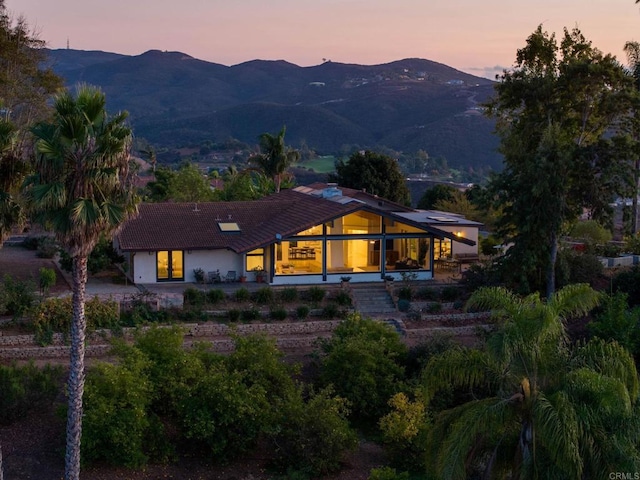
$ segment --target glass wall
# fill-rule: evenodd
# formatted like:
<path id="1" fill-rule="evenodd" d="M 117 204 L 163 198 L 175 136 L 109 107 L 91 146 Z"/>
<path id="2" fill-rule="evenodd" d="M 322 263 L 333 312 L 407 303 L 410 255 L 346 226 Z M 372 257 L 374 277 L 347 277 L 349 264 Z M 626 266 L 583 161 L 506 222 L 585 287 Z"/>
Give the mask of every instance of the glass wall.
<path id="1" fill-rule="evenodd" d="M 287 274 L 322 274 L 322 240 L 298 240 L 296 241 L 284 241 L 276 245 L 276 275 Z"/>
<path id="2" fill-rule="evenodd" d="M 431 270 L 430 245 L 430 240 L 423 238 L 396 238 L 396 239 L 387 239 L 385 260 L 386 270 L 399 270 L 403 271 L 410 270 Z"/>
<path id="3" fill-rule="evenodd" d="M 327 243 L 327 273 L 360 272 L 377 272 L 381 271 L 380 258 L 379 240 L 359 239 L 351 240 L 329 240 Z"/>

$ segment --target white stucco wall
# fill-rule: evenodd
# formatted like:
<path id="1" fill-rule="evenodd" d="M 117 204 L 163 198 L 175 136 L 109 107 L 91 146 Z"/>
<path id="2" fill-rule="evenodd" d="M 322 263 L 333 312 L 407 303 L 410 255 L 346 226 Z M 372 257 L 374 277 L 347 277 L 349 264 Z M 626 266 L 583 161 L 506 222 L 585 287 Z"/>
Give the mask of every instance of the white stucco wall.
<path id="1" fill-rule="evenodd" d="M 211 271 L 219 270 L 222 276 L 226 275 L 228 271 L 235 270 L 238 276 L 242 274 L 244 269 L 244 256 L 225 250 L 204 250 L 200 251 L 184 252 L 184 282 L 194 282 L 195 280 L 193 269 L 200 268 L 206 273 Z M 156 272 L 156 252 L 136 252 L 133 257 L 134 267 L 134 277 L 133 281 L 136 283 L 157 283 Z"/>

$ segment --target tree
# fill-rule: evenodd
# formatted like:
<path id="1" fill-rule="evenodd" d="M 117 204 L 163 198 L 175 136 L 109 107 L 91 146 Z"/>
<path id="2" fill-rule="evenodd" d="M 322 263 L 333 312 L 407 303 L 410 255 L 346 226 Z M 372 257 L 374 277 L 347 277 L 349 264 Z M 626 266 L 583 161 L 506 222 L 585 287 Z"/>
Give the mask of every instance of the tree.
<path id="1" fill-rule="evenodd" d="M 333 385 L 337 395 L 347 399 L 350 403 L 353 415 L 360 419 L 377 421 L 379 417 L 387 413 L 389 407 L 387 403 L 390 398 L 401 390 L 404 377 L 404 369 L 403 364 L 407 351 L 398 334 L 387 325 L 368 319 L 361 318 L 359 314 L 353 314 L 337 327 L 331 339 L 322 345 L 323 355 L 321 361 L 321 380 L 324 386 Z"/>
<path id="2" fill-rule="evenodd" d="M 636 127 L 635 144 L 636 148 L 633 157 L 633 178 L 632 201 L 631 228 L 631 235 L 638 233 L 638 195 L 640 191 L 640 152 L 638 152 L 638 137 L 640 137 L 640 126 L 637 125 L 637 121 L 638 114 L 631 117 L 634 121 L 631 123 Z M 624 45 L 624 50 L 627 56 L 631 75 L 633 76 L 635 88 L 640 92 L 640 43 L 633 41 L 629 41 Z"/>
<path id="3" fill-rule="evenodd" d="M 52 229 L 59 243 L 72 259 L 72 295 L 73 311 L 71 329 L 70 368 L 68 384 L 67 448 L 65 460 L 65 479 L 78 479 L 80 471 L 80 448 L 83 408 L 82 403 L 85 375 L 84 361 L 86 320 L 85 315 L 85 289 L 87 278 L 87 258 L 102 235 L 113 233 L 123 222 L 137 212 L 137 201 L 132 180 L 129 174 L 129 148 L 132 137 L 131 130 L 125 125 L 126 111 L 111 117 L 106 112 L 106 97 L 100 90 L 89 86 L 79 86 L 75 96 L 66 90 L 55 97 L 53 120 L 42 122 L 31 128 L 36 140 L 35 174 L 27 180 L 26 193 L 35 220 Z"/>
<path id="4" fill-rule="evenodd" d="M 458 189 L 450 185 L 444 184 L 438 184 L 426 189 L 417 204 L 417 208 L 427 210 L 434 209 L 436 205 L 439 201 L 446 200 L 453 201 Z"/>
<path id="5" fill-rule="evenodd" d="M 388 156 L 369 151 L 352 153 L 347 162 L 341 159 L 336 164 L 336 173 L 329 176 L 331 181 L 335 181 L 342 186 L 359 190 L 363 189 L 370 193 L 404 205 L 410 205 L 410 193 L 401 170 L 396 160 Z"/>
<path id="6" fill-rule="evenodd" d="M 439 479 L 469 478 L 471 470 L 484 470 L 484 478 L 495 478 L 499 474 L 505 478 L 603 478 L 612 470 L 637 471 L 640 466 L 640 455 L 637 445 L 639 426 L 636 420 L 639 388 L 636 367 L 630 354 L 618 344 L 597 339 L 571 346 L 568 341 L 565 325 L 567 319 L 586 315 L 598 302 L 599 294 L 586 285 L 574 284 L 560 290 L 543 302 L 537 293 L 521 299 L 504 288 L 486 287 L 476 291 L 469 300 L 467 308 L 493 310 L 497 328 L 489 337 L 484 350 L 454 348 L 432 359 L 425 368 L 423 379 L 424 395 L 428 402 L 440 391 L 451 389 L 455 392 L 469 392 L 468 401 L 458 399 L 458 405 L 442 411 L 436 416 L 429 440 L 429 453 Z"/>
<path id="7" fill-rule="evenodd" d="M 577 218 L 584 208 L 590 209 L 593 217 L 602 221 L 610 215 L 609 201 L 612 195 L 623 188 L 628 169 L 625 160 L 620 159 L 620 150 L 624 151 L 622 139 L 625 135 L 622 121 L 638 101 L 632 79 L 613 56 L 603 54 L 591 45 L 578 29 L 566 30 L 560 44 L 540 26 L 527 40 L 527 45 L 518 51 L 515 69 L 504 72 L 496 88 L 496 96 L 486 104 L 488 115 L 497 119 L 497 132 L 501 140 L 500 150 L 504 155 L 504 170 L 493 179 L 492 187 L 503 210 L 500 233 L 513 240 L 514 246 L 506 253 L 508 270 L 519 273 L 518 281 L 523 290 L 540 289 L 546 282 L 546 295 L 551 295 L 555 289 L 554 272 L 559 240 L 564 224 Z"/>
<path id="8" fill-rule="evenodd" d="M 261 153 L 251 156 L 248 161 L 259 171 L 260 171 L 267 177 L 273 180 L 276 194 L 280 191 L 282 181 L 288 176 L 287 169 L 300 158 L 300 153 L 296 150 L 290 148 L 285 145 L 284 139 L 286 128 L 284 125 L 280 132 L 275 136 L 268 133 L 264 133 L 259 136 L 259 141 Z"/>
<path id="9" fill-rule="evenodd" d="M 213 193 L 208 180 L 195 165 L 188 163 L 180 168 L 173 177 L 169 187 L 169 197 L 178 202 L 203 202 L 210 201 L 213 197 Z"/>
<path id="10" fill-rule="evenodd" d="M 4 0 L 0 0 L 0 247 L 15 225 L 20 225 L 25 219 L 19 189 L 29 168 L 26 156 L 28 136 L 26 134 L 31 123 L 44 117 L 49 112 L 46 104 L 48 97 L 62 85 L 62 79 L 54 74 L 51 69 L 44 67 L 45 63 L 44 42 L 31 30 L 23 16 L 15 20 L 8 15 Z"/>

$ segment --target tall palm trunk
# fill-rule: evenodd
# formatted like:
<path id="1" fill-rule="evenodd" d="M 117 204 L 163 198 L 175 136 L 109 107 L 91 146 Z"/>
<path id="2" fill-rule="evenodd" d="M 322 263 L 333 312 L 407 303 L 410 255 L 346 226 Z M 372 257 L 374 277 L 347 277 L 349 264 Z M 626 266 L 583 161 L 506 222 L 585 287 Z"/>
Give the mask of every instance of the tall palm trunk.
<path id="1" fill-rule="evenodd" d="M 3 480 L 4 478 L 3 473 L 2 456 L 2 449 L 0 444 L 0 480 Z"/>
<path id="2" fill-rule="evenodd" d="M 71 329 L 70 371 L 68 381 L 68 394 L 67 437 L 65 464 L 65 480 L 79 480 L 80 472 L 80 451 L 82 427 L 83 405 L 83 395 L 85 379 L 85 370 L 84 366 L 86 322 L 85 315 L 85 295 L 87 276 L 87 255 L 80 255 L 73 258 L 72 272 L 73 288 L 72 303 L 73 313 Z"/>
<path id="3" fill-rule="evenodd" d="M 632 203 L 631 233 L 632 235 L 636 235 L 638 232 L 638 195 L 640 192 L 640 160 L 636 159 L 634 163 L 634 170 L 633 174 L 634 180 L 634 185 Z"/>

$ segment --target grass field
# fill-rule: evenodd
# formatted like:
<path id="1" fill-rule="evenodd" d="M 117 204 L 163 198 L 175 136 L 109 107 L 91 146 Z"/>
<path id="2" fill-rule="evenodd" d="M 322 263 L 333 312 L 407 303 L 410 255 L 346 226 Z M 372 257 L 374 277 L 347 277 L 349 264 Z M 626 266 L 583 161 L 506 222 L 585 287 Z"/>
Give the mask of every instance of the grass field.
<path id="1" fill-rule="evenodd" d="M 298 167 L 310 169 L 318 173 L 329 173 L 335 171 L 335 166 L 334 164 L 337 159 L 333 156 L 321 156 L 307 161 L 296 164 L 295 166 Z"/>

